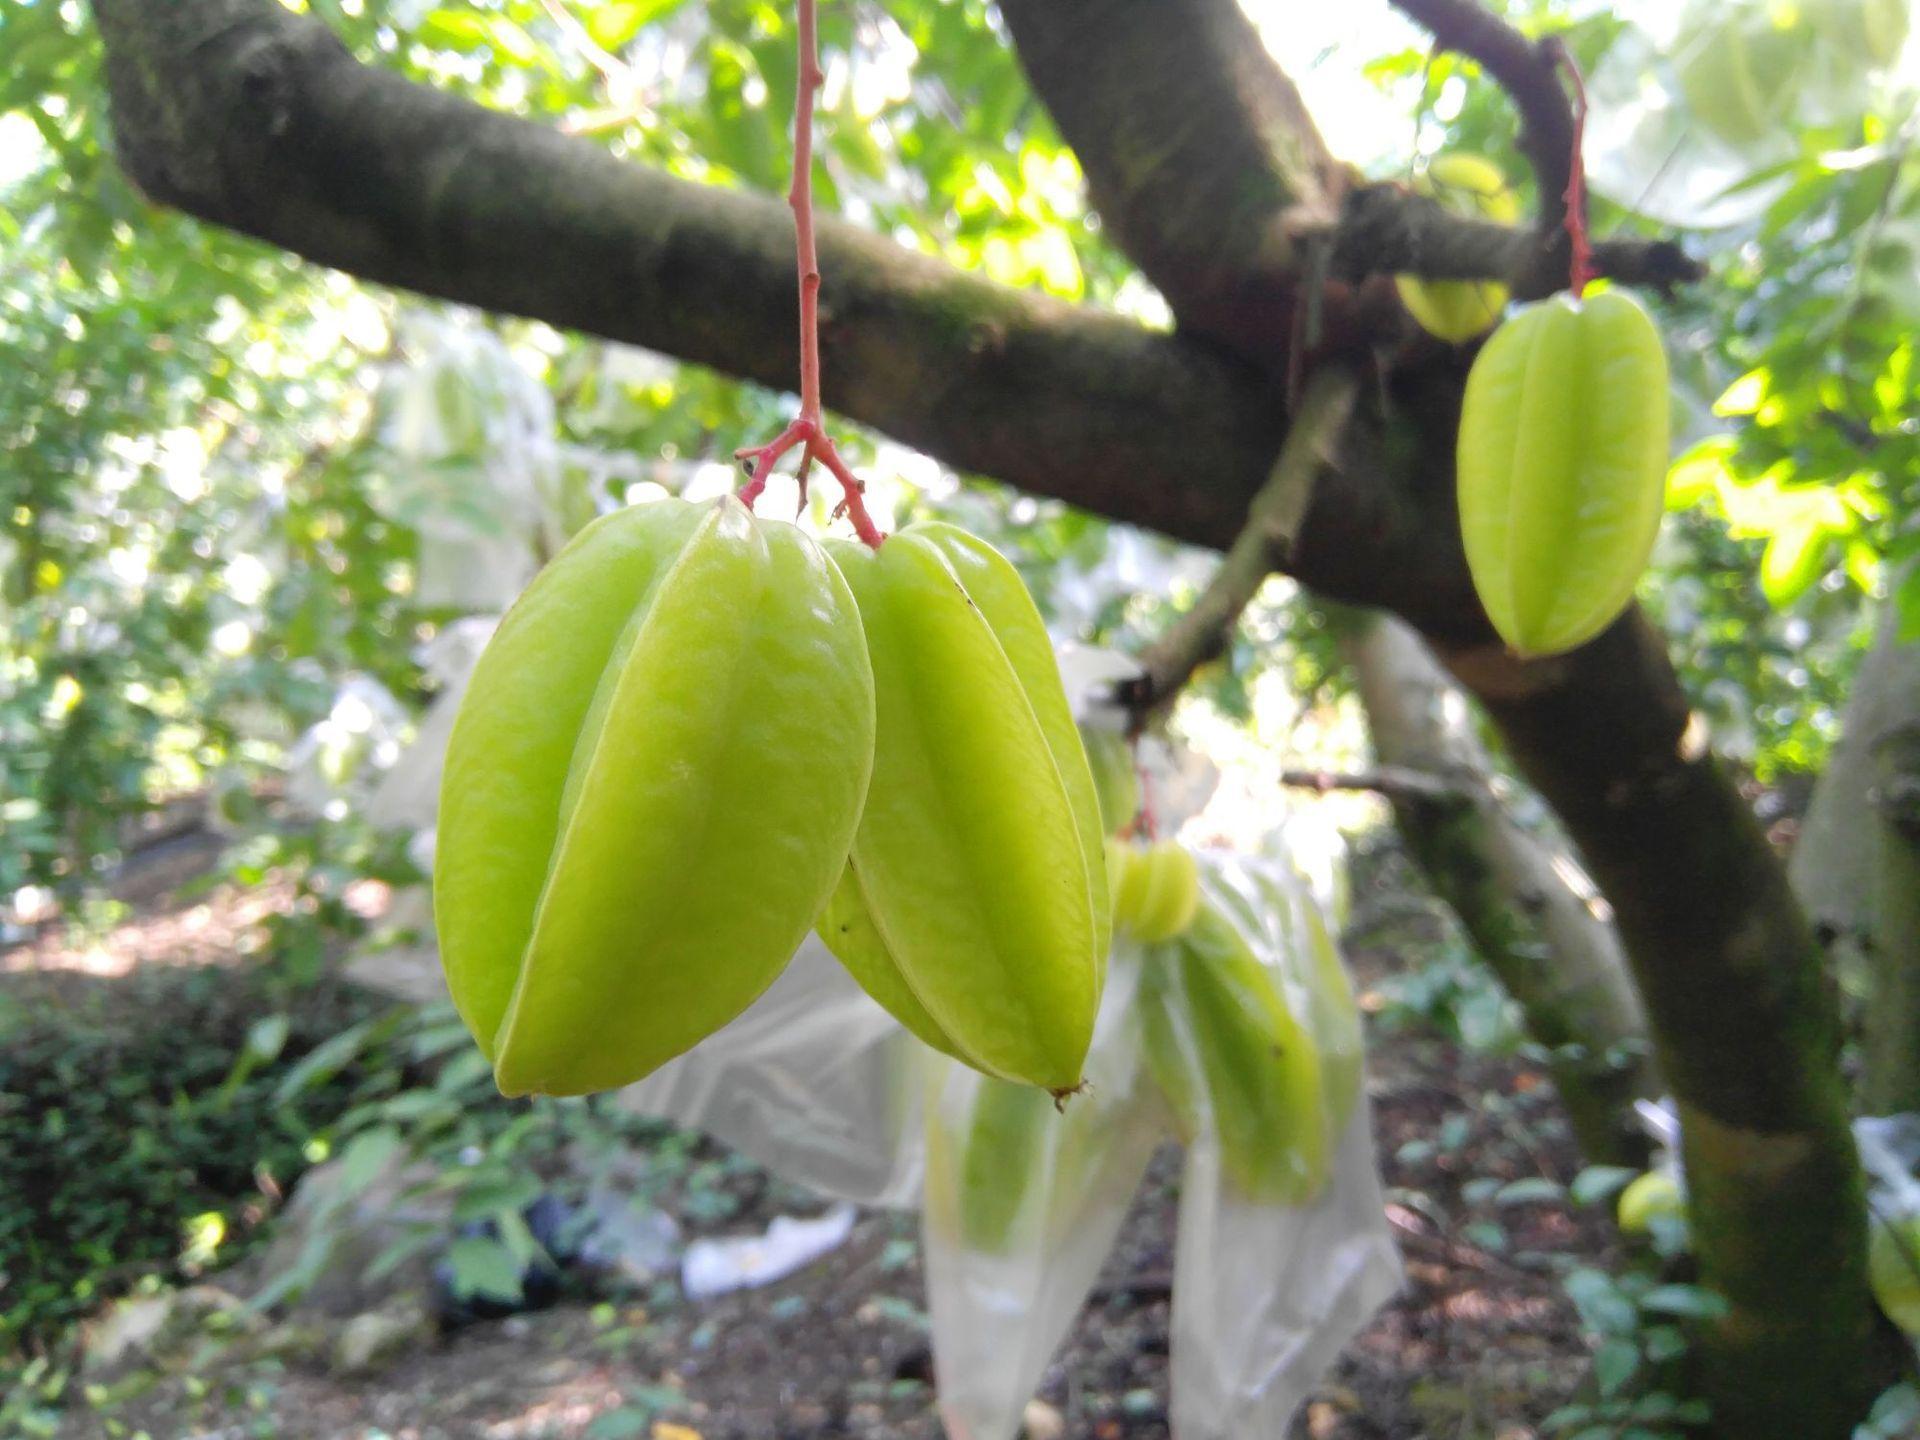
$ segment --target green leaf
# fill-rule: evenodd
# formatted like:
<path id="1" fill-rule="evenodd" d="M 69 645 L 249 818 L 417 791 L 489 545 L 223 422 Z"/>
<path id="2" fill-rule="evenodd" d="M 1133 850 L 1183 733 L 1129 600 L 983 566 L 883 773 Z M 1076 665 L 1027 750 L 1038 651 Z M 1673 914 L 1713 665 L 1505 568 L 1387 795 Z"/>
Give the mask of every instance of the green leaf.
<path id="1" fill-rule="evenodd" d="M 465 1236 L 454 1240 L 448 1249 L 446 1257 L 451 1272 L 450 1287 L 456 1299 L 480 1297 L 515 1303 L 522 1297 L 521 1266 L 506 1245 L 497 1240 L 476 1236 Z"/>
<path id="2" fill-rule="evenodd" d="M 1629 1339 L 1615 1338 L 1604 1341 L 1594 1354 L 1594 1374 L 1602 1397 L 1614 1397 L 1630 1381 L 1639 1368 L 1640 1358 L 1638 1347 Z"/>
<path id="3" fill-rule="evenodd" d="M 394 1156 L 405 1149 L 405 1143 L 398 1130 L 390 1126 L 380 1126 L 356 1134 L 339 1157 L 341 1195 L 348 1196 L 359 1194 L 382 1172 Z"/>
<path id="4" fill-rule="evenodd" d="M 585 27 L 595 43 L 610 51 L 618 51 L 631 42 L 645 26 L 667 18 L 682 8 L 687 0 L 619 0 L 615 3 L 597 5 L 585 16 Z"/>
<path id="5" fill-rule="evenodd" d="M 1584 1206 L 1598 1204 L 1609 1200 L 1635 1178 L 1639 1172 L 1630 1167 L 1598 1165 L 1585 1168 L 1576 1176 L 1568 1192 L 1574 1203 Z"/>
<path id="6" fill-rule="evenodd" d="M 1727 1301 L 1716 1292 L 1697 1286 L 1673 1284 L 1656 1287 L 1640 1298 L 1639 1304 L 1642 1311 L 1694 1319 L 1716 1319 L 1725 1316 L 1729 1309 Z"/>
<path id="7" fill-rule="evenodd" d="M 1566 1197 L 1567 1192 L 1559 1183 L 1545 1177 L 1535 1176 L 1514 1181 L 1500 1188 L 1494 1198 L 1494 1204 L 1501 1208 L 1542 1203 L 1557 1203 Z"/>

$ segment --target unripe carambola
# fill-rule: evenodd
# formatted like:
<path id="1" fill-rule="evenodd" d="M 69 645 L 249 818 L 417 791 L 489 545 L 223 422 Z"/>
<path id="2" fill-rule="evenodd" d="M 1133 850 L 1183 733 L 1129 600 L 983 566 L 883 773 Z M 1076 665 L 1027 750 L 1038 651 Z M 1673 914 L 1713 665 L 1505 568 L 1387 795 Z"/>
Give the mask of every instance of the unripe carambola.
<path id="1" fill-rule="evenodd" d="M 877 712 L 873 782 L 852 850 L 848 874 L 820 921 L 821 937 L 873 997 L 922 1038 L 990 1074 L 1063 1092 L 1077 1087 L 1097 1011 L 1111 924 L 1097 795 L 1045 629 L 1016 571 L 990 547 L 950 525 L 909 526 L 876 550 L 828 542 L 859 602 L 873 667 Z"/>
<path id="2" fill-rule="evenodd" d="M 1401 301 L 1424 330 L 1440 339 L 1459 345 L 1484 333 L 1498 321 L 1510 295 L 1506 287 L 1494 281 L 1436 280 L 1405 274 L 1394 277 Z M 1413 186 L 1418 193 L 1432 196 L 1453 213 L 1509 224 L 1519 219 L 1519 204 L 1498 167 L 1482 157 L 1467 153 L 1445 153 L 1435 156 Z"/>
<path id="3" fill-rule="evenodd" d="M 1219 1144 L 1224 1175 L 1245 1198 L 1263 1203 L 1300 1205 L 1319 1193 L 1329 1175 L 1333 1137 L 1320 1050 L 1311 1032 L 1291 1008 L 1278 976 L 1256 955 L 1232 920 L 1209 899 L 1204 899 L 1188 933 L 1147 958 L 1139 1007 L 1144 1056 L 1182 1131 L 1191 1138 L 1208 1117 Z"/>
<path id="4" fill-rule="evenodd" d="M 1685 1195 L 1673 1177 L 1663 1171 L 1655 1170 L 1636 1176 L 1621 1192 L 1616 1203 L 1616 1221 L 1624 1233 L 1637 1235 L 1650 1233 L 1657 1218 L 1684 1220 L 1686 1213 Z"/>
<path id="5" fill-rule="evenodd" d="M 958 1198 L 962 1241 L 968 1248 L 991 1253 L 1005 1252 L 1014 1236 L 1017 1222 L 1037 1182 L 1045 1178 L 1047 1127 L 1059 1121 L 1052 1098 L 1037 1088 L 987 1077 L 978 1082 L 960 1159 Z"/>
<path id="6" fill-rule="evenodd" d="M 1200 902 L 1200 874 L 1193 856 L 1177 842 L 1167 841 L 1144 844 L 1110 840 L 1107 846 L 1109 881 L 1114 899 L 1114 929 L 1150 945 L 1175 938 L 1189 928 Z"/>
<path id="7" fill-rule="evenodd" d="M 852 592 L 821 548 L 790 525 L 758 520 L 731 497 L 705 506 L 670 500 L 624 510 L 592 523 L 537 577 L 506 616 L 475 670 L 448 745 L 433 869 L 436 924 L 451 995 L 506 1093 L 574 1094 L 629 1084 L 743 1011 L 786 965 L 839 877 L 860 813 L 873 758 L 874 704 L 871 670 Z"/>
<path id="8" fill-rule="evenodd" d="M 1496 630 L 1517 654 L 1531 657 L 1568 651 L 1604 630 L 1628 604 L 1649 556 L 1663 510 L 1668 454 L 1668 371 L 1659 335 L 1644 309 L 1624 292 L 1609 290 L 1580 300 L 1561 295 L 1520 311 L 1500 328 L 1477 356 L 1467 383 L 1458 434 L 1457 473 L 1460 520 L 1472 582 Z"/>
<path id="9" fill-rule="evenodd" d="M 1870 1219 L 1869 1250 L 1868 1254 L 1870 1283 L 1877 1302 L 1891 1321 L 1908 1336 L 1920 1337 L 1920 1217 L 1909 1216 L 1889 1226 L 1873 1215 Z"/>

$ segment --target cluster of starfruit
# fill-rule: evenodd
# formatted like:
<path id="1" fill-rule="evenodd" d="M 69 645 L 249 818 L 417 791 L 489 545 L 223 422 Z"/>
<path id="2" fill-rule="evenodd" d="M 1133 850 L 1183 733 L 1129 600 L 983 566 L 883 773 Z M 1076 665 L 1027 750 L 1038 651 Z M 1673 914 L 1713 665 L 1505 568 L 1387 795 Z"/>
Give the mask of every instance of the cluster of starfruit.
<path id="1" fill-rule="evenodd" d="M 1333 1156 L 1362 1089 L 1362 1034 L 1358 1007 L 1336 946 L 1315 903 L 1271 878 L 1235 882 L 1202 862 L 1199 899 L 1187 929 L 1153 947 L 1143 965 L 1137 1015 L 1146 1064 L 1188 1142 L 1203 1132 L 1212 1135 L 1226 1179 L 1245 1197 L 1258 1203 L 1298 1205 L 1312 1200 L 1330 1178 Z"/>
<path id="2" fill-rule="evenodd" d="M 455 1003 L 506 1094 L 578 1094 L 632 1083 L 730 1021 L 766 989 L 814 926 L 870 994 L 920 1037 L 989 1074 L 1062 1093 L 1078 1086 L 1101 989 L 1111 921 L 1096 791 L 1042 623 L 1018 574 L 993 548 L 947 524 L 914 525 L 870 550 L 760 518 L 731 496 L 709 504 L 668 500 L 622 510 L 590 524 L 532 583 L 501 623 L 464 696 L 446 758 L 435 860 L 435 911 L 443 964 Z"/>

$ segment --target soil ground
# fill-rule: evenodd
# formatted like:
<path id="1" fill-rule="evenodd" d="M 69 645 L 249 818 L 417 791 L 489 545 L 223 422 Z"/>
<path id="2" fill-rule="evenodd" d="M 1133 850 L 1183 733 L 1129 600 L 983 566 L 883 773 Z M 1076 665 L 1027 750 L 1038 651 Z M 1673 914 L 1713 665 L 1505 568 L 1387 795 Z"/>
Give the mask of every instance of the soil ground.
<path id="1" fill-rule="evenodd" d="M 848 1245 L 774 1286 L 694 1303 L 661 1286 L 643 1304 L 583 1301 L 445 1332 L 373 1376 L 338 1377 L 324 1366 L 266 1362 L 199 1380 L 170 1379 L 103 1418 L 73 1407 L 58 1433 L 69 1440 L 132 1436 L 302 1440 L 559 1440 L 807 1440 L 842 1437 L 936 1440 L 940 1436 L 927 1343 L 915 1216 L 864 1213 Z M 1417 1027 L 1373 1025 L 1368 1086 L 1391 1226 L 1406 1259 L 1407 1287 L 1357 1338 L 1296 1421 L 1292 1435 L 1317 1440 L 1530 1440 L 1586 1374 L 1586 1346 L 1557 1278 L 1570 1262 L 1608 1266 L 1617 1258 L 1604 1214 L 1572 1207 L 1563 1194 L 1579 1165 L 1549 1082 L 1520 1059 L 1478 1056 Z M 1167 1436 L 1168 1327 L 1178 1154 L 1159 1155 L 1092 1300 L 1043 1381 L 1037 1432 L 1105 1440 Z M 234 930 L 255 920 L 201 900 L 187 913 L 155 906 L 128 935 L 103 941 L 92 978 L 231 955 Z M 0 962 L 0 999 L 58 993 L 49 949 Z M 765 1185 L 723 1228 L 755 1233 L 792 1200 L 781 1186 Z M 1399 966 L 1395 951 L 1360 948 L 1351 958 L 1364 993 Z"/>

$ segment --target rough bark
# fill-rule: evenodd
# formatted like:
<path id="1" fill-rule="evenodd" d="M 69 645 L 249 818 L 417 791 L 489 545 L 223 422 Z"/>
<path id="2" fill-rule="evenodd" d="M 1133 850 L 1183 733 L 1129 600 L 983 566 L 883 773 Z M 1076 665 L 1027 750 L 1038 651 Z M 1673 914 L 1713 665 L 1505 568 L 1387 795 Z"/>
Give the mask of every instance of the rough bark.
<path id="1" fill-rule="evenodd" d="M 1837 1000 L 1822 971 L 1818 944 L 1754 815 L 1708 748 L 1703 724 L 1690 714 L 1656 634 L 1632 612 L 1591 645 L 1561 660 L 1522 665 L 1491 646 L 1444 656 L 1495 716 L 1519 768 L 1556 809 L 1611 904 L 1648 1014 L 1658 1064 L 1680 1111 L 1694 1235 L 1704 1281 L 1727 1297 L 1731 1313 L 1709 1331 L 1706 1357 L 1716 1433 L 1745 1440 L 1843 1440 L 1895 1368 L 1866 1292 L 1863 1187 L 1838 1060 L 1841 1038 Z"/>
<path id="2" fill-rule="evenodd" d="M 1860 1104 L 1871 1114 L 1920 1109 L 1920 859 L 1914 838 L 1902 830 L 1897 813 L 1905 748 L 1899 736 L 1920 716 L 1920 642 L 1899 643 L 1896 607 L 1888 605 L 1880 617 L 1872 646 L 1855 681 L 1843 719 L 1841 735 L 1802 820 L 1791 863 L 1792 880 L 1838 970 L 1862 996 L 1861 1031 L 1864 1068 L 1860 1086 Z"/>
<path id="3" fill-rule="evenodd" d="M 1875 741 L 1876 783 L 1872 798 L 1873 824 L 1880 837 L 1874 880 L 1876 932 L 1869 973 L 1868 1004 L 1863 1028 L 1864 1072 L 1861 1089 L 1862 1104 L 1873 1113 L 1920 1112 L 1920 709 L 1914 709 L 1898 725 L 1883 732 Z"/>
<path id="4" fill-rule="evenodd" d="M 1091 198 L 1117 241 L 1167 298 L 1184 326 L 1255 358 L 1270 359 L 1290 334 L 1302 263 L 1289 231 L 1292 221 L 1333 219 L 1347 179 L 1317 132 L 1295 87 L 1270 60 L 1238 0 L 1003 0 L 1000 9 L 1016 42 L 1018 57 L 1086 173 Z"/>
<path id="5" fill-rule="evenodd" d="M 796 380 L 791 215 L 775 198 L 700 186 L 620 160 L 591 144 L 358 65 L 319 22 L 262 0 L 96 0 L 94 11 L 107 44 L 116 140 L 122 164 L 151 197 L 365 278 L 647 347 L 770 385 Z M 820 222 L 824 389 L 828 405 L 954 465 L 1196 543 L 1228 546 L 1272 464 L 1287 424 L 1281 384 L 1213 346 L 987 282 L 842 222 Z M 1432 546 L 1434 492 L 1395 493 L 1366 444 L 1317 494 L 1289 569 L 1322 592 L 1471 631 L 1480 622 L 1456 552 Z"/>
<path id="6" fill-rule="evenodd" d="M 1354 674 L 1378 763 L 1446 777 L 1453 782 L 1451 794 L 1391 793 L 1395 821 L 1416 863 L 1520 1009 L 1528 1035 L 1549 1053 L 1549 1068 L 1585 1155 L 1591 1163 L 1645 1165 L 1650 1143 L 1633 1116 L 1633 1100 L 1659 1095 L 1645 1023 L 1608 910 L 1569 852 L 1517 823 L 1495 791 L 1493 765 L 1474 731 L 1466 702 L 1413 631 L 1379 612 L 1350 612 L 1334 616 L 1335 637 Z"/>

